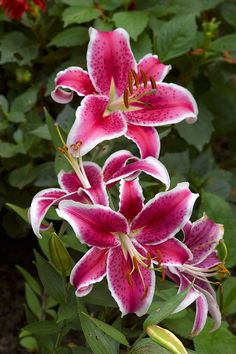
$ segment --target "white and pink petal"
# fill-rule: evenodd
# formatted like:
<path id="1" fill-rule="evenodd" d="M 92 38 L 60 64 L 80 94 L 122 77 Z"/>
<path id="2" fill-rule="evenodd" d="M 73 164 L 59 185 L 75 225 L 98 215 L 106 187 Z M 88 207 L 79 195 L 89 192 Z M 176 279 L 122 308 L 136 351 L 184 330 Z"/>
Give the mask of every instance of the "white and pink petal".
<path id="1" fill-rule="evenodd" d="M 160 139 L 156 129 L 153 127 L 142 126 L 130 124 L 128 124 L 128 128 L 126 133 L 125 136 L 129 139 L 135 142 L 139 149 L 142 160 L 143 159 L 149 156 L 151 156 L 157 158 L 159 157 L 160 149 Z"/>
<path id="2" fill-rule="evenodd" d="M 173 189 L 169 191 L 160 193 L 147 203 L 141 212 L 136 216 L 131 225 L 131 230 L 135 232 L 137 241 L 144 245 L 144 244 L 153 245 L 163 242 L 175 236 L 178 231 L 187 223 L 191 216 L 194 203 L 198 196 L 190 191 L 188 183 L 180 183 Z"/>
<path id="3" fill-rule="evenodd" d="M 76 288 L 76 295 L 79 297 L 85 296 L 92 290 L 93 284 L 101 281 L 105 277 L 106 273 L 106 266 L 108 251 L 107 249 L 100 249 L 96 247 L 92 247 L 80 260 L 74 267 L 71 273 L 70 277 L 70 281 L 72 285 Z"/>
<path id="4" fill-rule="evenodd" d="M 126 165 L 122 167 L 113 174 L 107 182 L 109 185 L 122 179 L 133 179 L 137 177 L 141 172 L 143 172 L 162 182 L 168 190 L 170 184 L 170 180 L 168 172 L 164 165 L 158 160 L 153 157 L 148 157 L 144 159 L 138 159 L 133 157 L 126 160 Z"/>
<path id="5" fill-rule="evenodd" d="M 54 91 L 52 91 L 51 95 L 54 101 L 64 104 L 70 102 L 73 98 L 74 92 L 78 94 L 79 96 L 83 96 L 95 93 L 95 90 L 91 81 L 88 73 L 79 67 L 70 67 L 58 73 L 55 79 L 55 87 Z"/>
<path id="6" fill-rule="evenodd" d="M 137 177 L 136 179 L 129 181 L 122 179 L 120 183 L 120 195 L 119 208 L 119 212 L 124 215 L 129 222 L 133 220 L 136 215 L 142 210 L 143 206 L 144 198 L 142 189 L 139 183 L 139 179 Z"/>
<path id="7" fill-rule="evenodd" d="M 107 272 L 108 286 L 111 293 L 118 305 L 123 316 L 129 313 L 134 313 L 139 316 L 145 315 L 151 303 L 154 294 L 155 284 L 155 275 L 154 271 L 139 265 L 139 272 L 136 268 L 131 275 L 131 270 L 133 269 L 133 265 L 129 255 L 125 258 L 121 247 L 116 247 L 109 251 L 107 266 Z M 136 246 L 138 252 L 145 256 L 146 254 L 145 250 L 140 246 Z"/>
<path id="8" fill-rule="evenodd" d="M 44 218 L 47 212 L 51 206 L 58 203 L 61 199 L 62 198 L 66 197 L 67 195 L 66 191 L 64 191 L 58 188 L 50 188 L 41 191 L 35 195 L 32 201 L 29 211 L 29 219 L 33 230 L 36 235 L 40 238 L 41 238 L 40 229 Z M 43 225 L 43 229 L 45 229 L 44 227 Z"/>
<path id="9" fill-rule="evenodd" d="M 111 84 L 113 81 L 115 88 L 115 93 L 117 97 L 120 97 L 123 93 L 128 83 L 128 72 L 132 69 L 136 70 L 136 62 L 130 47 L 129 39 L 129 35 L 124 29 L 120 28 L 110 32 L 102 32 L 90 27 L 89 33 L 90 35 L 90 40 L 87 53 L 87 59 L 88 71 L 94 86 L 98 93 L 109 96 L 111 88 Z"/>
<path id="10" fill-rule="evenodd" d="M 115 235 L 115 233 L 123 233 L 125 234 L 129 232 L 128 224 L 123 215 L 107 207 L 100 205 L 93 205 L 78 203 L 71 201 L 64 201 L 59 204 L 59 208 L 57 210 L 58 215 L 69 223 L 73 229 L 76 235 L 82 243 L 86 243 L 90 246 L 94 246 L 104 248 L 115 247 L 118 243 L 118 239 Z"/>
<path id="11" fill-rule="evenodd" d="M 150 254 L 154 263 L 160 264 L 162 266 L 179 266 L 183 265 L 186 261 L 192 258 L 192 256 L 191 252 L 182 242 L 175 238 L 173 238 L 161 243 L 160 243 L 156 245 L 149 245 L 151 246 L 145 245 L 146 250 L 150 253 Z"/>
<path id="12" fill-rule="evenodd" d="M 136 106 L 136 110 L 127 111 L 125 113 L 128 123 L 144 126 L 161 126 L 180 122 L 186 119 L 188 123 L 194 123 L 197 118 L 198 110 L 197 105 L 191 93 L 186 89 L 181 86 L 171 83 L 172 84 L 164 83 L 158 83 L 156 93 L 146 95 L 139 100 L 142 101 L 142 105 L 133 103 L 132 106 Z"/>
<path id="13" fill-rule="evenodd" d="M 171 69 L 171 65 L 165 65 L 161 63 L 157 56 L 158 55 L 147 54 L 140 60 L 137 66 L 138 68 L 139 78 L 142 83 L 143 79 L 142 81 L 141 69 L 143 71 L 148 81 L 149 80 L 151 76 L 156 82 L 160 82 L 164 80 L 165 77 Z"/>
<path id="14" fill-rule="evenodd" d="M 119 151 L 118 151 L 109 156 L 107 160 L 105 162 L 103 168 L 103 175 L 104 181 L 108 184 L 109 184 L 108 181 L 113 178 L 112 177 L 112 176 L 117 173 L 118 170 L 125 166 L 127 160 L 133 156 L 131 152 L 127 150 L 121 150 Z"/>
<path id="15" fill-rule="evenodd" d="M 127 125 L 122 113 L 119 111 L 106 115 L 105 112 L 109 99 L 105 96 L 89 95 L 83 99 L 80 107 L 76 110 L 76 119 L 69 133 L 67 140 L 67 145 L 71 153 L 75 156 L 84 155 L 94 148 L 97 145 L 105 140 L 110 140 L 121 136 L 125 134 L 127 129 Z"/>
<path id="16" fill-rule="evenodd" d="M 202 218 L 192 223 L 188 223 L 184 228 L 185 237 L 184 242 L 188 247 L 191 251 L 193 255 L 193 259 L 190 264 L 198 264 L 204 261 L 215 249 L 219 242 L 223 238 L 224 230 L 223 225 L 216 223 L 208 218 L 206 214 Z"/>

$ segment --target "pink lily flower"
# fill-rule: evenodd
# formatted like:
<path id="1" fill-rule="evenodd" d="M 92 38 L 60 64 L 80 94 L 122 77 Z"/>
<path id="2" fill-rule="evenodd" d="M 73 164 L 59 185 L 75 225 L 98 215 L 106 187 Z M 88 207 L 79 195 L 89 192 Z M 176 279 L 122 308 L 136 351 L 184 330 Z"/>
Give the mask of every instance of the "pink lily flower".
<path id="1" fill-rule="evenodd" d="M 72 200 L 84 203 L 91 203 L 104 205 L 108 205 L 108 198 L 104 182 L 103 183 L 102 170 L 97 164 L 90 162 L 84 162 L 83 169 L 83 174 L 77 167 L 77 172 L 65 172 L 62 170 L 58 175 L 58 183 L 61 188 L 48 188 L 41 191 L 34 196 L 29 211 L 29 217 L 34 233 L 41 238 L 40 229 L 45 231 L 45 227 L 42 223 L 44 218 L 50 207 L 58 203 L 62 200 Z"/>
<path id="2" fill-rule="evenodd" d="M 77 160 L 72 158 L 66 150 L 65 155 L 74 169 L 74 172 L 65 172 L 62 170 L 58 175 L 58 183 L 61 188 L 50 188 L 43 190 L 36 194 L 32 201 L 29 213 L 29 218 L 31 222 L 34 233 L 41 238 L 40 229 L 45 231 L 45 227 L 42 223 L 45 216 L 50 207 L 57 204 L 63 199 L 78 201 L 82 203 L 97 204 L 108 206 L 108 198 L 106 190 L 106 184 L 108 188 L 122 179 L 122 178 L 133 179 L 142 172 L 146 173 L 165 184 L 167 190 L 170 184 L 170 179 L 167 171 L 164 165 L 159 161 L 151 156 L 144 159 L 139 159 L 133 156 L 129 151 L 121 150 L 111 155 L 104 164 L 103 171 L 96 163 L 90 162 L 83 163 L 81 159 L 78 165 Z"/>
<path id="3" fill-rule="evenodd" d="M 190 92 L 181 86 L 162 82 L 171 67 L 167 65 L 162 64 L 156 55 L 148 54 L 141 59 L 137 65 L 130 47 L 129 36 L 125 30 L 120 28 L 110 32 L 102 32 L 92 28 L 89 30 L 90 38 L 87 55 L 87 64 L 88 72 L 79 67 L 70 67 L 58 73 L 55 80 L 55 89 L 52 93 L 52 98 L 58 103 L 67 103 L 72 100 L 74 92 L 80 96 L 86 96 L 76 112 L 76 119 L 68 136 L 67 145 L 74 155 L 78 155 L 78 143 L 81 156 L 85 154 L 102 141 L 116 138 L 123 135 L 137 143 L 141 151 L 141 158 L 151 156 L 156 157 L 159 152 L 159 139 L 153 126 L 160 126 L 177 123 L 185 119 L 189 122 L 194 122 L 197 118 L 198 111 L 196 103 Z"/>
<path id="4" fill-rule="evenodd" d="M 185 299 L 174 312 L 179 312 L 187 307 L 196 300 L 196 314 L 194 324 L 192 330 L 192 335 L 197 335 L 203 328 L 206 322 L 208 311 L 215 323 L 212 331 L 216 330 L 221 325 L 221 314 L 217 303 L 215 291 L 210 284 L 209 278 L 213 277 L 220 273 L 226 274 L 228 272 L 217 256 L 216 247 L 222 238 L 224 232 L 223 225 L 217 224 L 204 215 L 202 218 L 192 223 L 188 222 L 183 228 L 185 236 L 183 242 L 190 252 L 184 254 L 178 265 L 169 265 L 163 259 L 162 264 L 166 270 L 167 275 L 179 285 L 179 292 L 184 291 L 191 283 L 192 286 Z M 169 248 L 168 241 L 162 244 L 157 246 L 160 255 L 165 254 L 166 248 Z"/>
<path id="5" fill-rule="evenodd" d="M 76 287 L 76 295 L 80 297 L 86 295 L 92 290 L 93 284 L 100 281 L 107 275 L 108 286 L 121 311 L 122 315 L 133 312 L 140 316 L 145 314 L 152 300 L 155 286 L 155 275 L 153 267 L 153 262 L 159 254 L 151 255 L 150 250 L 158 244 L 174 238 L 175 234 L 186 224 L 190 217 L 194 203 L 198 195 L 191 192 L 188 187 L 188 183 L 182 183 L 172 190 L 158 194 L 144 206 L 143 203 L 144 199 L 138 178 L 129 181 L 121 180 L 119 211 L 117 212 L 106 206 L 83 204 L 79 202 L 64 200 L 60 202 L 57 211 L 58 215 L 69 223 L 82 243 L 86 244 L 92 247 L 80 260 L 75 266 L 71 274 L 71 283 Z M 178 264 L 178 257 L 173 258 L 171 264 Z M 185 252 L 185 247 L 178 247 Z M 175 241 L 180 245 L 180 241 Z"/>

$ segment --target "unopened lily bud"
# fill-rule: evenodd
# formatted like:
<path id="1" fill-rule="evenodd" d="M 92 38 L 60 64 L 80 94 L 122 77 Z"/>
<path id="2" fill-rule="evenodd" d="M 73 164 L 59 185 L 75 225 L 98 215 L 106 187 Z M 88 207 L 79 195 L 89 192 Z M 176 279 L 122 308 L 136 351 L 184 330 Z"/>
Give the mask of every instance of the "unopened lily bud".
<path id="1" fill-rule="evenodd" d="M 66 248 L 61 240 L 54 231 L 51 235 L 49 242 L 49 248 L 51 259 L 56 268 L 63 273 L 70 269 L 71 265 L 71 258 Z"/>
<path id="2" fill-rule="evenodd" d="M 154 324 L 147 326 L 146 330 L 148 335 L 151 339 L 165 348 L 171 352 L 175 354 L 187 354 L 187 352 L 181 341 L 171 332 L 168 330 L 158 326 Z"/>

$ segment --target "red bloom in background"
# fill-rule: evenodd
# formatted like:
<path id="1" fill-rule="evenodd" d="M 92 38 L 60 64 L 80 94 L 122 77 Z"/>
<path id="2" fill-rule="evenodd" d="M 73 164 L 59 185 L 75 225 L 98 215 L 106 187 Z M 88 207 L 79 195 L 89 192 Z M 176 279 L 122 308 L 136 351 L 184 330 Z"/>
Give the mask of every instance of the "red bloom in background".
<path id="1" fill-rule="evenodd" d="M 4 9 L 5 15 L 15 20 L 20 20 L 24 13 L 24 12 L 32 10 L 31 9 L 29 3 L 25 0 L 0 0 L 0 6 Z M 44 1 L 45 0 L 33 0 L 34 3 L 44 11 L 46 10 L 46 5 Z"/>

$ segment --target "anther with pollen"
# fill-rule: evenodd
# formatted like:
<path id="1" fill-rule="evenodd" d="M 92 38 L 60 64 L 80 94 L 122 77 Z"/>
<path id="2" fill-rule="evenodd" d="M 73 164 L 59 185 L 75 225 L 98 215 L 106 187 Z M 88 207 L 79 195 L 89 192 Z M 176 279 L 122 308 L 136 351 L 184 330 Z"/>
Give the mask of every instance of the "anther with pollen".
<path id="1" fill-rule="evenodd" d="M 142 79 L 144 86 L 144 88 L 148 88 L 147 87 L 148 82 L 147 77 L 145 73 L 141 68 L 140 70 L 140 74 L 141 72 Z"/>
<path id="2" fill-rule="evenodd" d="M 138 89 L 140 85 L 138 74 L 134 71 L 136 70 L 131 69 L 132 74 L 135 82 L 135 85 Z"/>
<path id="3" fill-rule="evenodd" d="M 128 75 L 128 82 L 129 90 L 130 94 L 133 94 L 133 77 L 131 72 L 129 72 Z"/>
<path id="4" fill-rule="evenodd" d="M 128 89 L 126 88 L 124 92 L 123 97 L 124 104 L 127 109 L 129 108 L 129 99 L 128 101 L 129 97 Z"/>
<path id="5" fill-rule="evenodd" d="M 156 82 L 152 76 L 150 78 L 151 85 L 154 90 L 158 89 L 157 88 L 157 86 Z"/>
<path id="6" fill-rule="evenodd" d="M 82 141 L 80 140 L 74 144 L 71 144 L 70 146 L 75 152 L 79 150 L 81 145 L 82 145 Z"/>

